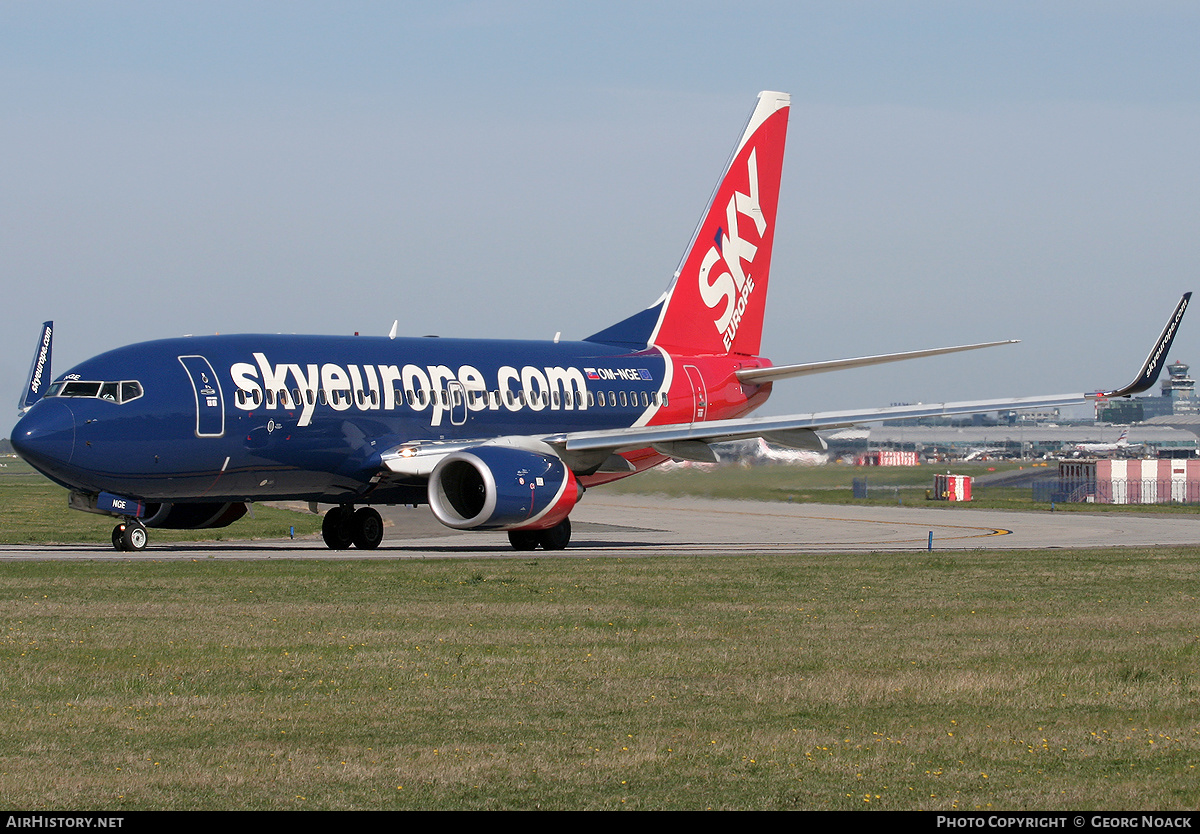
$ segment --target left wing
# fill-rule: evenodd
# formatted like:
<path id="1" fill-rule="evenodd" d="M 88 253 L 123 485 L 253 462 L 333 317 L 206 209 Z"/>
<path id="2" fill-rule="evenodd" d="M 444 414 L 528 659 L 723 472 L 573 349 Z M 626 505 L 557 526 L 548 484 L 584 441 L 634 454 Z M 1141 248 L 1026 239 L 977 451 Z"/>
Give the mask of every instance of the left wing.
<path id="1" fill-rule="evenodd" d="M 1053 396 L 937 403 L 858 410 L 818 412 L 772 417 L 752 417 L 703 422 L 558 433 L 534 437 L 519 436 L 458 441 L 412 441 L 382 453 L 382 461 L 393 474 L 412 477 L 427 477 L 446 454 L 486 444 L 520 448 L 561 458 L 575 474 L 590 474 L 597 471 L 635 471 L 618 453 L 649 447 L 668 457 L 701 462 L 717 462 L 708 444 L 757 437 L 791 448 L 821 450 L 827 447 L 815 431 L 842 428 L 873 421 L 979 413 L 1007 409 L 1038 408 L 1081 404 L 1100 395 L 1079 393 Z"/>
<path id="2" fill-rule="evenodd" d="M 907 419 L 989 412 L 999 410 L 1057 407 L 1083 404 L 1096 399 L 1132 395 L 1154 386 L 1190 299 L 1190 291 L 1182 296 L 1134 380 L 1125 386 L 1108 392 L 1066 394 L 1034 397 L 921 404 L 862 410 L 818 412 L 777 417 L 743 418 L 697 423 L 564 433 L 543 438 L 569 465 L 593 461 L 598 453 L 613 453 L 648 447 L 670 457 L 708 462 L 716 460 L 709 443 L 760 437 L 777 444 L 794 448 L 824 450 L 825 442 L 814 432 L 889 419 Z M 1006 342 L 991 343 L 866 357 L 860 359 L 739 371 L 742 381 L 763 382 L 782 377 L 815 373 L 839 367 L 853 367 L 987 347 Z"/>
<path id="3" fill-rule="evenodd" d="M 712 421 L 459 441 L 419 441 L 403 444 L 382 454 L 383 462 L 391 472 L 404 476 L 426 477 L 447 454 L 483 444 L 509 446 L 557 456 L 576 474 L 588 474 L 598 471 L 633 471 L 633 467 L 617 453 L 649 447 L 668 457 L 712 463 L 717 459 L 708 444 L 757 437 L 791 448 L 823 450 L 826 443 L 815 432 L 882 420 L 957 415 L 1004 410 L 1078 405 L 1101 398 L 1126 396 L 1146 390 L 1155 384 L 1192 293 L 1184 293 L 1133 382 L 1112 391 L 898 406 L 872 409 L 818 412 L 772 417 L 751 417 Z M 988 346 L 1002 342 L 838 361 L 760 369 L 765 374 L 778 370 L 777 376 L 755 377 L 756 382 L 830 369 L 819 366 L 838 364 L 849 367 Z"/>
<path id="4" fill-rule="evenodd" d="M 1080 393 L 1053 396 L 950 402 L 870 409 L 820 412 L 772 417 L 741 418 L 697 423 L 564 433 L 541 438 L 569 461 L 573 454 L 605 450 L 616 452 L 652 447 L 666 456 L 693 459 L 688 453 L 704 454 L 698 445 L 757 437 L 785 446 L 804 449 L 824 449 L 824 443 L 814 431 L 842 428 L 873 421 L 979 413 L 1007 409 L 1039 408 L 1081 404 L 1097 396 Z"/>

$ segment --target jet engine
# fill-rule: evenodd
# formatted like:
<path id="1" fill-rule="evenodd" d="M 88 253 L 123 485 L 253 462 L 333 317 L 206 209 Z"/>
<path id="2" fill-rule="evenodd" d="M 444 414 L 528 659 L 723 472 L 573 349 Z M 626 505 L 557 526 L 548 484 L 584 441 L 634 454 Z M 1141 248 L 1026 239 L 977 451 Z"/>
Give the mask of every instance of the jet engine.
<path id="1" fill-rule="evenodd" d="M 147 504 L 143 521 L 146 527 L 174 529 L 198 529 L 222 527 L 228 526 L 246 514 L 247 510 L 246 504 L 239 502 L 231 503 L 173 503 Z"/>
<path id="2" fill-rule="evenodd" d="M 448 454 L 434 469 L 428 482 L 428 500 L 435 517 L 446 526 L 457 529 L 545 530 L 553 527 L 567 517 L 583 492 L 571 470 L 556 456 L 520 448 L 492 445 L 484 445 Z"/>

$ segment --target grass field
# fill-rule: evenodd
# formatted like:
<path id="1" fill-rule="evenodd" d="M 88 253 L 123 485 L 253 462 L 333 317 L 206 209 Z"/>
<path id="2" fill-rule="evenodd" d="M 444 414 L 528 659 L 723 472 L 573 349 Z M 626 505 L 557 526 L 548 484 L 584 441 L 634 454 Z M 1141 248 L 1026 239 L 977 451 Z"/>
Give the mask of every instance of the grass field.
<path id="1" fill-rule="evenodd" d="M 1195 809 L 1200 801 L 1200 695 L 1196 553 L 1188 551 L 1109 550 L 922 555 L 784 556 L 735 558 L 390 562 L 7 563 L 0 577 L 2 727 L 0 734 L 0 806 L 10 809 L 582 808 Z"/>
<path id="2" fill-rule="evenodd" d="M 1200 623 L 1196 550 L 1111 550 L 606 559 L 537 558 L 439 561 L 128 562 L 115 555 L 82 563 L 7 562 L 0 569 L 0 806 L 9 809 L 873 809 L 1196 809 L 1200 803 Z"/>

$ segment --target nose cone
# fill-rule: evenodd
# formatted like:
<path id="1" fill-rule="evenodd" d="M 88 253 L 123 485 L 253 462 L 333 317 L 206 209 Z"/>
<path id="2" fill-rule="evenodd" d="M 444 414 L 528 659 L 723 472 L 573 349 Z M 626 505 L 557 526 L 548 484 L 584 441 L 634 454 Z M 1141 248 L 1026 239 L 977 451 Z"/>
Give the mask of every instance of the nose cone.
<path id="1" fill-rule="evenodd" d="M 70 463 L 74 452 L 75 436 L 75 424 L 74 417 L 67 404 L 57 399 L 47 399 L 39 402 L 19 420 L 13 430 L 11 441 L 13 447 L 22 458 L 45 474 L 61 473 Z"/>

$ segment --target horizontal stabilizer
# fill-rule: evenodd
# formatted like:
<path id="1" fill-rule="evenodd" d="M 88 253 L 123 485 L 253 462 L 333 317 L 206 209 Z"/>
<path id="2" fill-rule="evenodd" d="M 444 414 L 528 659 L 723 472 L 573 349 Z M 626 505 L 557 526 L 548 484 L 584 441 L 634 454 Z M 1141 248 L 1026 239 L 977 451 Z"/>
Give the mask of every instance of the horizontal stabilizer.
<path id="1" fill-rule="evenodd" d="M 875 355 L 855 358 L 760 368 L 748 368 L 737 370 L 736 375 L 740 382 L 750 384 L 759 384 L 787 378 L 927 357 L 1016 343 L 1020 340 L 1004 340 L 991 342 L 897 353 Z"/>

